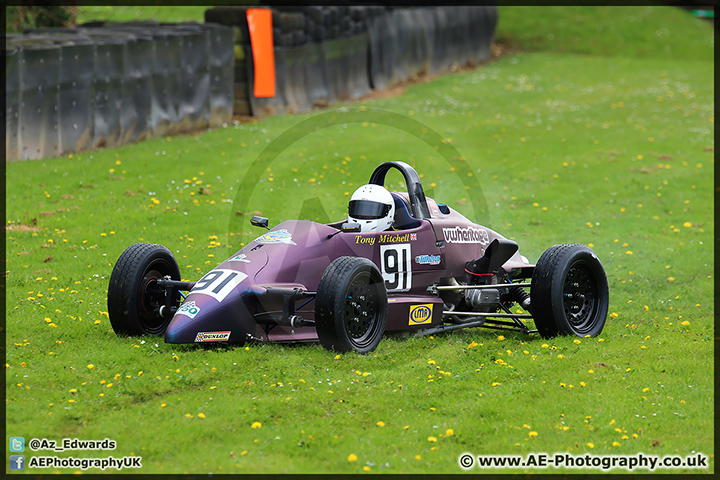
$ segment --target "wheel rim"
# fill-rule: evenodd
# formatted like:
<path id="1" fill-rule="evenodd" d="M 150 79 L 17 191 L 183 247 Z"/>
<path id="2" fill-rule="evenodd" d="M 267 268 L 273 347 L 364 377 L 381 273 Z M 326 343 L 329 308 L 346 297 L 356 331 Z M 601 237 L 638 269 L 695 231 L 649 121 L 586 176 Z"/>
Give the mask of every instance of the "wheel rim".
<path id="1" fill-rule="evenodd" d="M 375 334 L 380 312 L 380 297 L 378 293 L 376 283 L 370 283 L 372 280 L 369 274 L 365 273 L 355 277 L 347 290 L 343 312 L 344 326 L 350 340 L 357 348 L 362 348 L 372 343 Z"/>
<path id="2" fill-rule="evenodd" d="M 162 333 L 171 317 L 160 317 L 157 312 L 160 306 L 165 304 L 166 298 L 166 292 L 158 286 L 157 281 L 167 275 L 171 275 L 171 267 L 169 263 L 163 260 L 156 260 L 149 265 L 145 270 L 141 282 L 141 292 L 139 303 L 140 322 L 144 330 L 150 334 L 155 335 Z"/>
<path id="3" fill-rule="evenodd" d="M 584 335 L 591 331 L 595 323 L 597 310 L 599 305 L 598 290 L 598 286 L 595 278 L 590 271 L 587 265 L 575 263 L 569 270 L 566 276 L 563 292 L 563 301 L 565 314 L 571 327 L 580 335 Z"/>

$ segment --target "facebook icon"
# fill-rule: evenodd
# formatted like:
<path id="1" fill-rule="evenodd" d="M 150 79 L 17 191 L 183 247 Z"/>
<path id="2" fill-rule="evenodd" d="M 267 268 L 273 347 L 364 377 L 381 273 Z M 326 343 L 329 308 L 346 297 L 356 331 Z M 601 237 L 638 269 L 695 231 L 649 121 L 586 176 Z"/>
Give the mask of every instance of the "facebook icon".
<path id="1" fill-rule="evenodd" d="M 24 459 L 24 455 L 11 455 L 10 458 L 10 469 L 13 470 L 24 470 L 25 463 Z"/>

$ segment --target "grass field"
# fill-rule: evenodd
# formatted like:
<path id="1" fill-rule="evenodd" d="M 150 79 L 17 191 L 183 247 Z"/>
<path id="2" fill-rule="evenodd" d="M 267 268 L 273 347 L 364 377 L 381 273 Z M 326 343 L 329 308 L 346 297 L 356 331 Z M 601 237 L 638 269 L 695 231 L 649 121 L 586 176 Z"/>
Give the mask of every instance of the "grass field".
<path id="1" fill-rule="evenodd" d="M 155 139 L 134 145 L 6 166 L 6 263 L 7 277 L 6 442 L 11 437 L 115 439 L 115 451 L 59 453 L 60 457 L 142 456 L 142 473 L 461 473 L 459 455 L 507 455 L 537 453 L 709 456 L 708 468 L 658 470 L 662 473 L 714 473 L 714 254 L 713 250 L 714 78 L 712 27 L 679 9 L 657 7 L 534 9 L 501 6 L 498 37 L 515 52 L 469 71 L 410 86 L 399 96 L 356 103 L 297 116 L 281 116 L 178 137 Z M 600 338 L 544 338 L 474 329 L 424 338 L 385 338 L 373 355 L 334 355 L 317 346 L 260 345 L 208 349 L 168 345 L 158 338 L 118 338 L 107 319 L 107 284 L 116 258 L 133 242 L 163 243 L 175 253 L 184 279 L 195 280 L 259 233 L 247 225 L 250 212 L 262 212 L 273 224 L 296 217 L 337 220 L 344 216 L 349 193 L 367 181 L 376 164 L 392 158 L 414 164 L 431 196 L 519 242 L 521 252 L 533 262 L 553 243 L 591 244 L 605 266 L 610 286 L 610 318 Z M 469 472 L 596 473 L 600 470 L 533 467 Z M 256 182 L 249 183 L 254 160 L 278 153 Z M 456 149 L 474 176 L 458 176 L 457 160 L 445 161 Z M 28 470 L 32 473 L 72 473 L 73 469 Z M 388 177 L 400 190 L 399 177 Z"/>

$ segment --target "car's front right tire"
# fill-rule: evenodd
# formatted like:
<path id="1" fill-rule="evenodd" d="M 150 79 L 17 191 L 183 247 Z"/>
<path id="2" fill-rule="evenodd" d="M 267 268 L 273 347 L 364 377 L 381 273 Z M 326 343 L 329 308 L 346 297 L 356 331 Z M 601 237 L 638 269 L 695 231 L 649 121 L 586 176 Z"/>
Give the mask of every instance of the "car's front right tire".
<path id="1" fill-rule="evenodd" d="M 119 335 L 163 335 L 172 316 L 161 317 L 158 312 L 159 307 L 166 304 L 166 290 L 159 288 L 156 281 L 168 275 L 172 280 L 181 280 L 178 264 L 172 254 L 166 247 L 158 244 L 138 243 L 127 248 L 120 256 L 114 267 L 109 281 L 107 302 L 109 319 L 115 333 Z M 177 298 L 173 300 L 176 306 L 180 304 L 180 296 L 176 292 Z"/>

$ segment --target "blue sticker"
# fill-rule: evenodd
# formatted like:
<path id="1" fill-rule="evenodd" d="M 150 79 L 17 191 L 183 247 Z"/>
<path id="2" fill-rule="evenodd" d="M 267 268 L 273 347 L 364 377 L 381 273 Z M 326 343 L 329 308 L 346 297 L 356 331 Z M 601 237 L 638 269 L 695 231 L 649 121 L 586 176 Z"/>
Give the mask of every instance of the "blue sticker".
<path id="1" fill-rule="evenodd" d="M 292 239 L 292 234 L 285 229 L 275 231 L 271 231 L 255 239 L 255 242 L 265 244 L 271 244 L 284 243 L 290 245 L 297 245 Z"/>
<path id="2" fill-rule="evenodd" d="M 440 264 L 441 259 L 440 255 L 419 255 L 415 257 L 415 262 L 419 264 L 430 265 L 436 265 Z"/>

